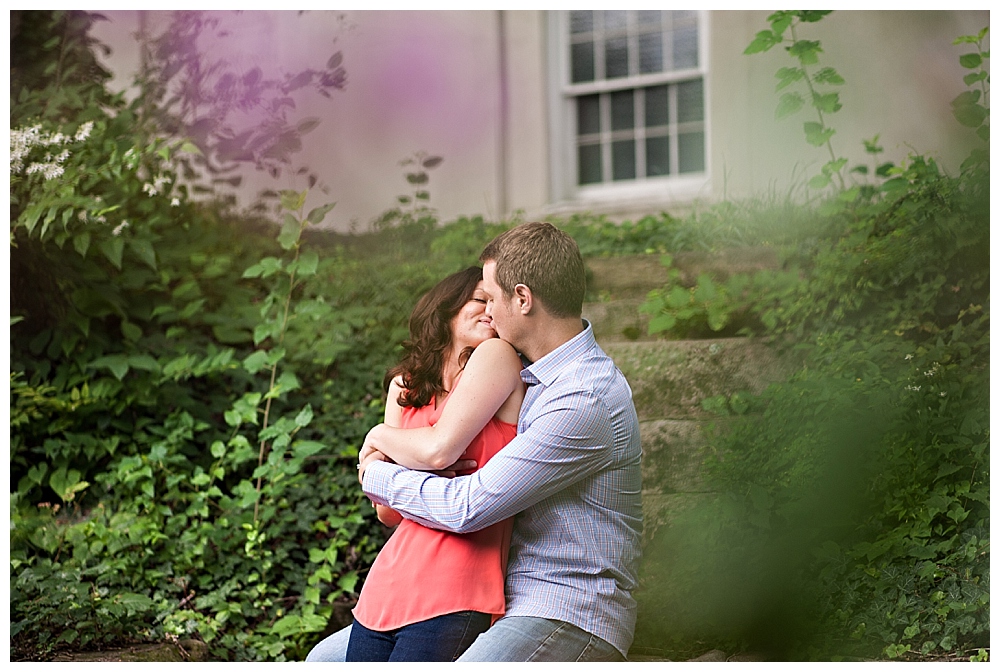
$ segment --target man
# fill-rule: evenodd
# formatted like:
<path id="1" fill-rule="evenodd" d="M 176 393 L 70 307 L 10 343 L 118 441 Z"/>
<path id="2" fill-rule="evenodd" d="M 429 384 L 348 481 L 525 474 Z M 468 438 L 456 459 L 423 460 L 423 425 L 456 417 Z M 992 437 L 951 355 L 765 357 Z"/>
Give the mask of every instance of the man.
<path id="1" fill-rule="evenodd" d="M 583 262 L 576 242 L 549 223 L 525 223 L 498 236 L 482 253 L 487 310 L 496 331 L 530 362 L 521 374 L 528 387 L 520 413 L 517 437 L 473 475 L 448 479 L 385 462 L 377 451 L 362 460 L 363 488 L 371 499 L 427 526 L 461 533 L 478 530 L 516 514 L 506 577 L 507 613 L 472 644 L 459 661 L 623 661 L 633 638 L 637 607 L 631 593 L 636 587 L 642 523 L 639 430 L 629 386 L 610 358 L 596 345 L 590 325 L 580 318 L 586 283 Z M 307 660 L 337 659 L 340 632 L 319 645 Z"/>

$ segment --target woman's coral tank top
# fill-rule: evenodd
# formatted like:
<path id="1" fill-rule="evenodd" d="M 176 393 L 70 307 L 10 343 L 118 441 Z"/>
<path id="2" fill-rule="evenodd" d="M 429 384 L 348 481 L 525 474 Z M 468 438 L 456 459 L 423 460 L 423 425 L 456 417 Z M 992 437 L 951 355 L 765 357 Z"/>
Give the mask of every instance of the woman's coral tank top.
<path id="1" fill-rule="evenodd" d="M 386 631 L 445 614 L 468 610 L 492 614 L 496 621 L 505 611 L 504 582 L 513 519 L 508 519 L 477 532 L 459 534 L 431 529 L 405 518 L 396 529 L 377 557 L 368 575 L 353 613 L 356 620 L 371 630 Z M 493 417 L 462 455 L 462 459 L 474 459 L 480 468 L 516 435 L 516 427 Z M 446 403 L 428 405 L 418 408 L 403 407 L 401 424 L 403 428 L 426 427 L 437 422 Z"/>

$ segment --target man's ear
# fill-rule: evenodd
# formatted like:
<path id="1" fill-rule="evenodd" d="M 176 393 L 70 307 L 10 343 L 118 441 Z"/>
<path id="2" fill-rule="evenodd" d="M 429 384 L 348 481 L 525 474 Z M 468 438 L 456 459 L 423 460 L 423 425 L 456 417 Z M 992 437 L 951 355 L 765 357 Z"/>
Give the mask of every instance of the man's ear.
<path id="1" fill-rule="evenodd" d="M 521 284 L 517 284 L 514 289 L 513 293 L 516 307 L 522 315 L 526 315 L 531 312 L 533 305 L 533 296 L 531 290 L 527 285 Z"/>

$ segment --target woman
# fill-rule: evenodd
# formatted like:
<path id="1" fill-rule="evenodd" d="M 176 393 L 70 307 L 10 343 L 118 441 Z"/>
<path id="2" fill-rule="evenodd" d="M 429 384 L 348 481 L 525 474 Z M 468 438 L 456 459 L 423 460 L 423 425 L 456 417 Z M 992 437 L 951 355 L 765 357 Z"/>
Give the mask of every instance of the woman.
<path id="1" fill-rule="evenodd" d="M 419 300 L 410 318 L 410 336 L 402 362 L 387 373 L 388 393 L 384 424 L 375 427 L 366 438 L 362 454 L 375 448 L 405 467 L 428 470 L 445 469 L 460 459 L 473 460 L 479 468 L 514 437 L 524 386 L 520 379 L 521 361 L 511 346 L 498 338 L 485 312 L 486 297 L 482 289 L 482 270 L 474 266 L 444 279 Z M 508 520 L 472 534 L 461 535 L 426 528 L 381 505 L 376 507 L 380 521 L 390 526 L 399 525 L 372 566 L 355 609 L 346 661 L 453 661 L 504 612 L 504 576 L 512 522 Z M 430 449 L 414 450 L 399 432 L 416 428 L 434 438 Z"/>

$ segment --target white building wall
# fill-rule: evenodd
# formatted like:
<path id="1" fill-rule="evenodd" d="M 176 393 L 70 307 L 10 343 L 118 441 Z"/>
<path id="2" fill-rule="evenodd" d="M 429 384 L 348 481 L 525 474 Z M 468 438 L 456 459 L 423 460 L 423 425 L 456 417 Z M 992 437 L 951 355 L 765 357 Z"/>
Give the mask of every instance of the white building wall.
<path id="1" fill-rule="evenodd" d="M 322 124 L 304 138 L 305 150 L 296 158 L 317 172 L 328 193 L 313 193 L 308 206 L 337 201 L 324 224 L 340 230 L 364 230 L 377 215 L 396 204 L 396 196 L 410 192 L 398 162 L 419 150 L 444 157 L 444 162 L 430 173 L 431 204 L 443 220 L 479 214 L 493 220 L 520 210 L 527 219 L 584 209 L 623 217 L 664 210 L 682 212 L 693 203 L 787 193 L 801 186 L 827 160 L 824 151 L 806 144 L 802 131 L 808 109 L 786 120 L 776 120 L 775 70 L 793 63 L 781 47 L 750 57 L 742 53 L 757 31 L 767 28 L 767 11 L 712 11 L 706 17 L 707 180 L 697 193 L 679 198 L 667 187 L 641 196 L 584 202 L 553 193 L 552 171 L 573 174 L 552 139 L 550 92 L 552 86 L 549 18 L 545 11 L 452 11 L 245 12 L 223 13 L 241 39 L 217 46 L 237 67 L 292 70 L 323 64 L 335 50 L 342 50 L 348 77 L 347 91 L 303 101 L 301 117 L 320 116 Z M 828 118 L 836 151 L 855 163 L 866 159 L 861 142 L 878 134 L 887 154 L 881 160 L 902 161 L 911 150 L 932 155 L 953 173 L 974 141 L 971 132 L 953 120 L 949 103 L 964 87 L 958 57 L 965 50 L 950 43 L 958 35 L 974 33 L 990 22 L 987 11 L 840 11 L 802 29 L 801 38 L 822 41 L 821 64 L 835 67 L 847 81 L 841 89 L 842 110 Z M 94 32 L 115 50 L 108 63 L 117 76 L 115 86 L 124 90 L 139 65 L 134 40 L 138 11 L 114 11 Z M 239 199 L 247 206 L 258 188 L 304 188 L 302 178 L 274 183 L 262 174 L 248 174 Z M 166 12 L 147 12 L 153 28 L 164 25 Z"/>

